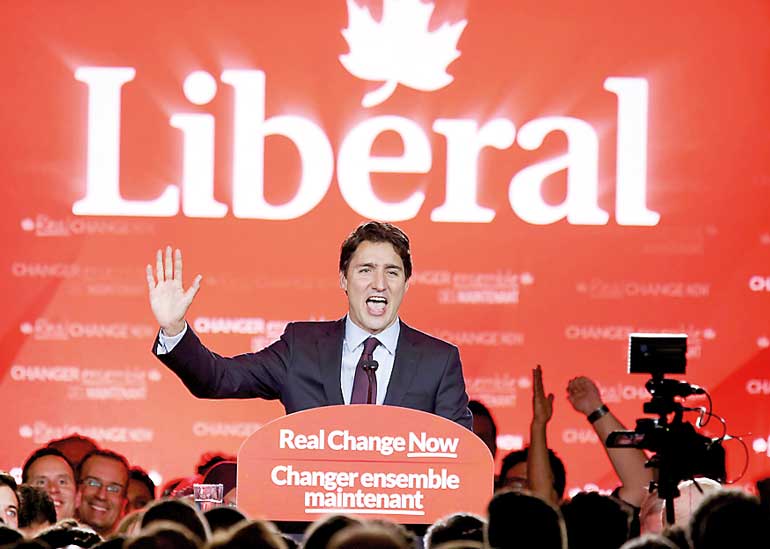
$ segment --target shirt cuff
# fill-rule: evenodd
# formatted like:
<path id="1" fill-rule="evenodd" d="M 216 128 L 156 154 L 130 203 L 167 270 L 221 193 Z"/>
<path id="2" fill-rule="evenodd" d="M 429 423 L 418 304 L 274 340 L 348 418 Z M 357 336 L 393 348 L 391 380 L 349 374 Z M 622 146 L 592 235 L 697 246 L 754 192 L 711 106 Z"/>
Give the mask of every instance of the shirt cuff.
<path id="1" fill-rule="evenodd" d="M 156 354 L 160 355 L 170 353 L 183 337 L 188 329 L 187 323 L 185 322 L 184 328 L 179 334 L 170 337 L 165 335 L 161 328 L 159 332 L 158 343 L 156 350 Z"/>

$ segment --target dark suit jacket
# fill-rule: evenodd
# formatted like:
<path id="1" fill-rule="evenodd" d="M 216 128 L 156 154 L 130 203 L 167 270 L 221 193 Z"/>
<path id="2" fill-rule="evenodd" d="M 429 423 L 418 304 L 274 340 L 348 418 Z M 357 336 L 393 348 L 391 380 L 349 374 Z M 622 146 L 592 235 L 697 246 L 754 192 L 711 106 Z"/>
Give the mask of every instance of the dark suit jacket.
<path id="1" fill-rule="evenodd" d="M 195 396 L 202 398 L 251 398 L 280 399 L 288 413 L 320 406 L 344 404 L 340 383 L 340 375 L 345 322 L 344 318 L 338 321 L 289 323 L 281 338 L 261 351 L 228 358 L 213 353 L 204 346 L 189 326 L 185 335 L 170 353 L 156 356 L 175 373 Z M 459 354 L 455 346 L 411 328 L 401 322 L 393 369 L 384 404 L 411 408 L 437 414 L 471 429 L 472 423 Z M 158 348 L 157 338 L 152 351 Z"/>

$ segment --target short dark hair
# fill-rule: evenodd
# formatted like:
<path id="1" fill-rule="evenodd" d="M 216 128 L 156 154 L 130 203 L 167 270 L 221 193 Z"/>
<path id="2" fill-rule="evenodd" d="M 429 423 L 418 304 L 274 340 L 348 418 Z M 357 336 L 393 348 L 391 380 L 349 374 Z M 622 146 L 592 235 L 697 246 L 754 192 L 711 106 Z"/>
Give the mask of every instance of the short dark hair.
<path id="1" fill-rule="evenodd" d="M 399 228 L 389 223 L 373 221 L 369 221 L 360 225 L 346 238 L 341 247 L 339 269 L 341 273 L 346 274 L 351 259 L 358 246 L 363 242 L 386 242 L 392 245 L 404 264 L 404 273 L 407 280 L 412 276 L 412 263 L 410 251 L 410 242 L 408 236 Z"/>
<path id="2" fill-rule="evenodd" d="M 492 548 L 525 547 L 535 547 L 546 549 L 565 547 L 567 541 L 564 520 L 558 508 L 535 495 L 508 489 L 497 492 L 488 504 L 488 521 L 485 533 L 488 546 Z"/>
<path id="3" fill-rule="evenodd" d="M 549 460 L 553 476 L 553 486 L 559 498 L 563 498 L 566 485 L 566 471 L 562 461 L 549 447 L 548 452 Z M 504 457 L 502 461 L 499 479 L 500 487 L 504 487 L 505 478 L 509 470 L 517 464 L 521 462 L 526 462 L 528 458 L 529 446 L 525 448 L 511 452 Z"/>
<path id="4" fill-rule="evenodd" d="M 451 541 L 458 541 L 462 540 L 478 541 L 483 543 L 484 539 L 484 529 L 486 522 L 484 519 L 476 515 L 468 513 L 456 513 L 439 519 L 428 528 L 424 537 L 424 548 L 431 549 L 440 546 Z"/>
<path id="5" fill-rule="evenodd" d="M 155 484 L 149 475 L 145 470 L 138 466 L 130 467 L 129 476 L 129 480 L 135 480 L 145 485 L 151 495 L 151 499 L 155 499 L 156 495 L 156 488 Z"/>
<path id="6" fill-rule="evenodd" d="M 141 521 L 141 527 L 143 531 L 150 525 L 156 522 L 168 521 L 183 526 L 204 543 L 210 538 L 210 529 L 204 516 L 198 508 L 181 499 L 161 499 L 154 502 L 145 509 Z"/>
<path id="7" fill-rule="evenodd" d="M 65 455 L 59 450 L 53 447 L 43 447 L 36 450 L 28 457 L 24 463 L 22 471 L 22 482 L 26 484 L 29 480 L 29 470 L 35 461 L 46 456 L 53 456 L 61 458 L 69 467 L 72 472 L 73 478 L 74 479 L 76 474 L 72 465 Z"/>
<path id="8" fill-rule="evenodd" d="M 76 471 L 76 481 L 79 485 L 82 481 L 82 474 L 84 466 L 88 460 L 94 457 L 103 457 L 117 461 L 124 466 L 126 472 L 127 482 L 130 475 L 130 466 L 128 460 L 122 455 L 113 451 L 105 449 L 96 449 L 89 452 L 84 456 L 78 465 Z M 125 497 L 127 490 L 127 484 L 124 486 L 123 495 Z"/>
<path id="9" fill-rule="evenodd" d="M 13 476 L 5 472 L 0 471 L 0 484 L 8 487 L 12 489 L 17 495 L 18 500 L 18 486 Z"/>
<path id="10" fill-rule="evenodd" d="M 42 523 L 46 522 L 52 525 L 57 522 L 56 510 L 53 501 L 49 495 L 41 488 L 25 484 L 23 484 L 19 487 L 18 492 L 20 503 L 18 518 L 18 526 L 22 528 L 30 526 L 36 523 Z"/>

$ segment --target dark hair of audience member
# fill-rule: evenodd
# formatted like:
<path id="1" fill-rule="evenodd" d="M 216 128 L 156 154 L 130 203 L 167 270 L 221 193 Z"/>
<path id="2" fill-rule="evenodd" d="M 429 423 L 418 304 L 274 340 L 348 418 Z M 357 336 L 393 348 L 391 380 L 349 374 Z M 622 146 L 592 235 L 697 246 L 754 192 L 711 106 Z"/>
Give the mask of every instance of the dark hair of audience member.
<path id="1" fill-rule="evenodd" d="M 486 521 L 482 518 L 476 515 L 468 513 L 456 513 L 437 520 L 431 525 L 426 532 L 424 538 L 424 545 L 425 549 L 432 549 L 439 545 L 452 541 L 467 540 L 477 541 L 483 543 L 484 539 L 484 528 Z"/>
<path id="2" fill-rule="evenodd" d="M 553 450 L 548 449 L 549 460 L 553 476 L 553 485 L 559 499 L 563 499 L 566 485 L 566 472 L 565 467 L 561 459 L 557 456 Z M 529 448 L 527 447 L 520 450 L 512 451 L 503 458 L 499 478 L 500 488 L 505 488 L 505 478 L 509 470 L 519 463 L 523 462 L 527 463 Z"/>
<path id="3" fill-rule="evenodd" d="M 334 514 L 323 517 L 309 526 L 305 533 L 302 545 L 303 549 L 326 549 L 330 540 L 336 533 L 345 528 L 356 525 L 360 525 L 363 523 L 354 517 L 340 514 Z"/>
<path id="4" fill-rule="evenodd" d="M 130 466 L 125 456 L 111 450 L 105 449 L 96 449 L 87 453 L 78 464 L 76 468 L 76 481 L 79 485 L 82 481 L 82 473 L 84 466 L 88 460 L 94 457 L 101 457 L 111 459 L 120 462 L 124 467 L 128 476 L 130 470 Z M 124 488 L 123 494 L 125 497 L 126 488 Z"/>
<path id="5" fill-rule="evenodd" d="M 284 533 L 280 533 L 281 537 L 286 546 L 286 549 L 299 549 L 300 546 L 298 542 L 288 534 Z"/>
<path id="6" fill-rule="evenodd" d="M 124 534 L 117 534 L 119 535 L 114 535 L 108 539 L 101 542 L 93 546 L 92 545 L 92 549 L 122 549 L 129 539 L 133 539 L 133 536 L 128 536 Z"/>
<path id="7" fill-rule="evenodd" d="M 82 526 L 72 519 L 65 519 L 40 532 L 35 538 L 44 542 L 54 548 L 66 547 L 71 545 L 84 548 L 89 548 L 102 541 L 101 536 L 89 528 Z"/>
<path id="8" fill-rule="evenodd" d="M 200 541 L 194 534 L 181 524 L 169 521 L 158 520 L 153 522 L 149 527 L 134 538 L 126 540 L 122 546 L 126 549 L 198 549 L 201 545 Z"/>
<path id="9" fill-rule="evenodd" d="M 390 530 L 395 534 L 401 537 L 402 539 L 408 546 L 413 547 L 417 545 L 417 541 L 416 536 L 403 525 L 384 519 L 370 519 L 366 524 L 373 526 L 378 526 Z"/>
<path id="10" fill-rule="evenodd" d="M 260 520 L 252 520 L 247 522 L 237 524 L 229 530 L 218 532 L 207 546 L 208 549 L 239 549 L 243 548 L 266 549 L 286 549 L 286 545 L 281 535 L 273 524 Z"/>
<path id="11" fill-rule="evenodd" d="M 5 524 L 0 523 L 0 546 L 11 545 L 17 542 L 22 540 L 24 536 L 20 531 Z"/>
<path id="12" fill-rule="evenodd" d="M 348 236 L 341 246 L 339 265 L 339 272 L 346 275 L 351 258 L 360 244 L 364 242 L 383 243 L 390 243 L 403 262 L 405 279 L 410 279 L 412 272 L 412 261 L 410 251 L 410 242 L 408 236 L 399 228 L 389 223 L 373 221 L 369 221 L 361 224 Z"/>
<path id="13" fill-rule="evenodd" d="M 434 546 L 434 549 L 487 549 L 483 542 L 472 540 L 455 540 L 442 543 L 438 545 Z"/>
<path id="14" fill-rule="evenodd" d="M 15 493 L 16 493 L 18 498 L 18 486 L 13 476 L 9 474 L 4 472 L 0 472 L 0 484 L 9 487 Z"/>
<path id="15" fill-rule="evenodd" d="M 236 456 L 219 452 L 206 452 L 200 456 L 198 464 L 196 465 L 195 472 L 199 475 L 204 475 L 212 467 L 218 463 L 224 461 L 236 461 Z"/>
<path id="16" fill-rule="evenodd" d="M 754 496 L 738 490 L 719 490 L 708 495 L 697 508 L 691 518 L 689 531 L 692 549 L 709 549 L 733 547 L 754 547 L 758 540 L 766 539 L 768 531 L 768 521 L 762 510 L 759 500 Z"/>
<path id="17" fill-rule="evenodd" d="M 621 549 L 677 549 L 677 546 L 670 540 L 659 534 L 646 534 L 628 541 L 621 546 Z"/>
<path id="18" fill-rule="evenodd" d="M 40 488 L 24 484 L 18 488 L 19 502 L 20 504 L 18 518 L 18 524 L 19 528 L 28 528 L 34 526 L 49 525 L 54 525 L 57 521 L 55 506 L 52 500 L 46 491 Z"/>
<path id="19" fill-rule="evenodd" d="M 494 495 L 488 506 L 488 521 L 486 531 L 486 543 L 490 548 L 553 549 L 565 549 L 567 545 L 567 538 L 564 520 L 559 510 L 547 502 L 529 493 L 511 490 L 502 490 Z"/>
<path id="20" fill-rule="evenodd" d="M 52 549 L 50 545 L 38 539 L 24 539 L 11 546 L 14 549 Z"/>
<path id="21" fill-rule="evenodd" d="M 235 508 L 226 506 L 219 506 L 208 510 L 203 514 L 206 520 L 212 534 L 224 530 L 226 530 L 239 523 L 248 519 L 242 512 Z"/>
<path id="22" fill-rule="evenodd" d="M 595 492 L 582 492 L 577 494 L 570 500 L 562 504 L 560 509 L 565 521 L 568 537 L 568 544 L 570 549 L 618 549 L 628 538 L 630 517 L 620 504 L 612 498 Z"/>
<path id="23" fill-rule="evenodd" d="M 676 524 L 665 527 L 661 533 L 661 535 L 673 543 L 679 549 L 690 549 L 690 543 L 688 537 L 686 526 L 685 524 Z"/>
<path id="24" fill-rule="evenodd" d="M 411 549 L 410 543 L 409 545 L 402 536 L 393 529 L 386 528 L 378 524 L 364 524 L 349 527 L 337 532 L 331 539 L 327 547 L 329 549 Z"/>
<path id="25" fill-rule="evenodd" d="M 137 466 L 130 467 L 129 476 L 129 480 L 135 480 L 145 485 L 151 495 L 152 499 L 156 498 L 156 488 L 155 484 L 152 480 L 148 473 L 142 468 Z"/>
<path id="26" fill-rule="evenodd" d="M 210 537 L 210 532 L 208 524 L 205 518 L 198 508 L 184 500 L 178 499 L 161 499 L 154 502 L 144 509 L 141 524 L 143 530 L 153 523 L 161 521 L 168 521 L 182 526 L 188 530 L 199 539 L 200 542 L 206 542 Z"/>
<path id="27" fill-rule="evenodd" d="M 495 458 L 497 451 L 497 445 L 496 441 L 497 435 L 497 426 L 495 421 L 491 414 L 490 410 L 481 402 L 476 400 L 470 400 L 467 408 L 471 411 L 473 419 L 473 430 L 489 448 L 493 458 Z M 486 420 L 488 429 L 483 429 L 483 420 Z"/>
<path id="28" fill-rule="evenodd" d="M 29 469 L 34 463 L 34 462 L 43 457 L 50 456 L 58 457 L 64 460 L 72 471 L 73 480 L 75 476 L 75 469 L 65 454 L 58 449 L 53 447 L 42 447 L 34 451 L 25 461 L 22 468 L 22 482 L 26 484 L 29 480 Z"/>

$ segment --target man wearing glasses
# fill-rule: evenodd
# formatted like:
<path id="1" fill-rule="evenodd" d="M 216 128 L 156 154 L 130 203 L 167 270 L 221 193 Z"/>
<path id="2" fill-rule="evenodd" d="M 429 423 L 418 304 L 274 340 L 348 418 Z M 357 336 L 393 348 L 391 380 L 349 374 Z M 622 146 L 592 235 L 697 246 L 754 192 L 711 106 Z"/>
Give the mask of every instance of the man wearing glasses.
<path id="1" fill-rule="evenodd" d="M 91 527 L 98 533 L 104 537 L 112 533 L 121 518 L 126 502 L 126 489 L 129 477 L 129 465 L 125 457 L 112 451 L 102 449 L 93 451 L 86 455 L 77 468 L 78 490 L 76 497 L 76 506 L 80 520 Z"/>

